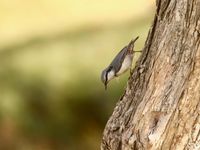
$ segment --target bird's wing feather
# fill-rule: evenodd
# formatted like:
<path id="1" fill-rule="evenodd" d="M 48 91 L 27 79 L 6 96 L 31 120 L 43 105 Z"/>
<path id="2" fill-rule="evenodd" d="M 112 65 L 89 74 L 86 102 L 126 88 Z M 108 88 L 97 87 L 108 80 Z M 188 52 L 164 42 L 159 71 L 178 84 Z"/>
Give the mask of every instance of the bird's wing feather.
<path id="1" fill-rule="evenodd" d="M 140 37 L 137 37 L 133 40 L 119 52 L 115 57 L 109 66 L 113 68 L 115 70 L 115 74 L 116 73 L 120 70 L 122 63 L 124 60 L 127 54 L 127 53 L 132 54 L 133 54 L 134 51 L 133 50 L 135 41 Z"/>
<path id="2" fill-rule="evenodd" d="M 110 65 L 111 66 L 114 68 L 115 72 L 118 72 L 120 70 L 122 63 L 124 60 L 127 53 L 127 49 L 128 51 L 127 46 L 123 48 L 116 56 L 113 60 Z"/>

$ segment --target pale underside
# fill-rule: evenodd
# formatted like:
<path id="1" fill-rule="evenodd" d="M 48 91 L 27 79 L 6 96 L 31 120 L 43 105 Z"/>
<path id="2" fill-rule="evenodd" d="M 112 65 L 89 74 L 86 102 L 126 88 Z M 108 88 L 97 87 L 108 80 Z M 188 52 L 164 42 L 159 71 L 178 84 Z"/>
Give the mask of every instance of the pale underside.
<path id="1" fill-rule="evenodd" d="M 108 73 L 108 78 L 107 76 L 108 80 L 109 81 L 117 76 L 119 76 L 126 72 L 127 70 L 131 68 L 132 62 L 132 55 L 127 55 L 124 60 L 120 69 L 118 72 L 118 74 L 117 72 L 115 76 L 115 72 L 116 71 L 112 70 Z"/>
<path id="2" fill-rule="evenodd" d="M 118 76 L 122 74 L 127 71 L 127 70 L 131 68 L 132 62 L 132 60 L 133 56 L 131 55 L 127 55 L 125 58 L 119 71 L 116 75 Z"/>

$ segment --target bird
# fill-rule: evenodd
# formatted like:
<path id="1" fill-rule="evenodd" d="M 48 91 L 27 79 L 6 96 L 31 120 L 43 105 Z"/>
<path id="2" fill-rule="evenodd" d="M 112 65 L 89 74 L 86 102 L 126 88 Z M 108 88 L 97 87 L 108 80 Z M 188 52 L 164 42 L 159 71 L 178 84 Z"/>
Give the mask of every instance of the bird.
<path id="1" fill-rule="evenodd" d="M 140 51 L 133 51 L 134 47 L 134 43 L 136 42 L 139 37 L 138 35 L 135 39 L 130 41 L 128 45 L 123 48 L 115 57 L 112 61 L 109 66 L 104 69 L 101 74 L 101 80 L 103 83 L 105 87 L 105 91 L 107 89 L 107 85 L 110 80 L 114 79 L 114 78 L 119 76 L 126 72 L 127 70 L 131 69 L 132 64 L 133 56 L 135 52 L 142 52 Z"/>

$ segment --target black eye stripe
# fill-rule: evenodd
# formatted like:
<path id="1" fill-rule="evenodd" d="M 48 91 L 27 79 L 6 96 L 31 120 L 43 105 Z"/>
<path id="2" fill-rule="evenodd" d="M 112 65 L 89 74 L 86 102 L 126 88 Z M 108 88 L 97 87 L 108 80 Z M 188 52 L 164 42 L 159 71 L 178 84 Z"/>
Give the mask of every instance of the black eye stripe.
<path id="1" fill-rule="evenodd" d="M 108 74 L 112 69 L 114 67 L 110 66 L 106 72 L 106 76 L 104 77 L 106 78 L 105 83 L 107 83 L 108 79 Z"/>
<path id="2" fill-rule="evenodd" d="M 111 71 L 113 67 L 111 65 L 108 70 L 109 73 Z"/>
<path id="3" fill-rule="evenodd" d="M 109 70 L 106 71 L 105 79 L 105 83 L 107 83 Z"/>
<path id="4" fill-rule="evenodd" d="M 105 78 L 106 78 L 105 81 L 106 84 L 108 79 L 107 76 L 107 72 Z"/>

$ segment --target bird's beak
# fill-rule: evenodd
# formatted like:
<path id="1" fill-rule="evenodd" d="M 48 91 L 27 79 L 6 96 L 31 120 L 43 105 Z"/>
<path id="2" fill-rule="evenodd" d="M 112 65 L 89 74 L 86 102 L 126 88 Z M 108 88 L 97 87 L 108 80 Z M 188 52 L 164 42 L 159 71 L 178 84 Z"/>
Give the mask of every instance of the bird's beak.
<path id="1" fill-rule="evenodd" d="M 105 90 L 107 90 L 107 85 L 105 85 Z"/>
<path id="2" fill-rule="evenodd" d="M 105 90 L 107 90 L 107 82 L 104 83 L 105 87 Z"/>

